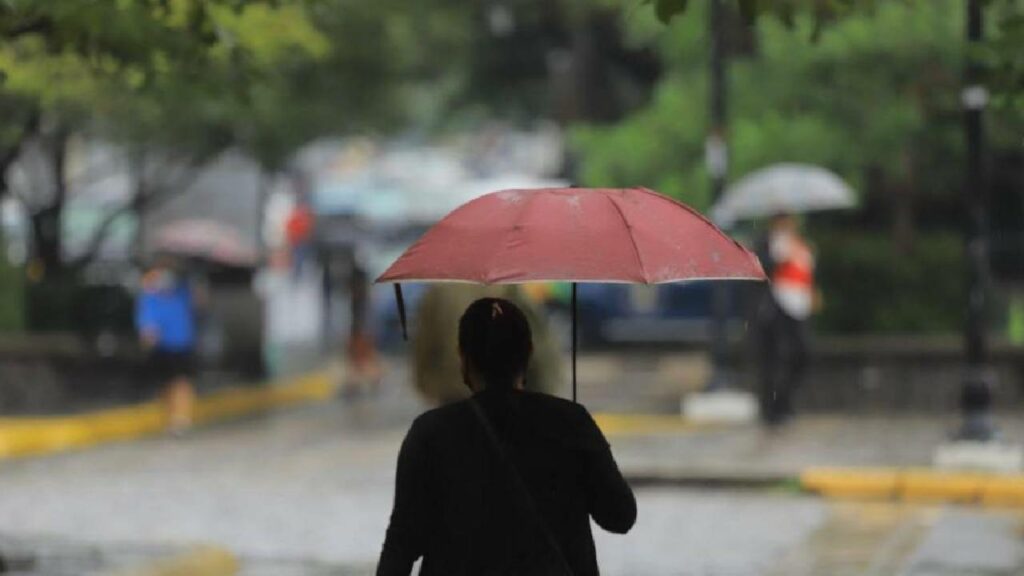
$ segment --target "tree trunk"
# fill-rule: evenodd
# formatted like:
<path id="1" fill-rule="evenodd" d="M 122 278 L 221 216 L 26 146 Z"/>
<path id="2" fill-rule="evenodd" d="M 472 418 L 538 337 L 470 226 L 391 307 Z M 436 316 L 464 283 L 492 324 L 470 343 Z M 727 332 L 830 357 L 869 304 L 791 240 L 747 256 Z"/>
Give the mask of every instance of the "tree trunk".
<path id="1" fill-rule="evenodd" d="M 54 136 L 52 148 L 52 166 L 54 177 L 54 194 L 48 205 L 32 214 L 31 218 L 34 256 L 36 261 L 42 265 L 44 272 L 50 274 L 61 269 L 63 264 L 62 249 L 62 230 L 61 222 L 67 196 L 66 162 L 68 135 L 67 131 L 61 130 Z"/>
<path id="2" fill-rule="evenodd" d="M 145 218 L 146 214 L 145 204 L 148 191 L 148 183 L 146 171 L 147 165 L 147 157 L 144 151 L 139 151 L 137 155 L 133 157 L 132 166 L 134 181 L 134 188 L 129 202 L 135 219 L 134 244 L 130 257 L 134 262 L 141 264 L 145 258 L 146 222 Z M 107 232 L 101 229 L 96 232 L 105 236 Z M 111 227 L 116 216 L 111 216 Z M 102 238 L 97 241 L 97 247 L 102 242 Z"/>
<path id="3" fill-rule="evenodd" d="M 16 141 L 8 148 L 0 154 L 0 198 L 5 197 L 8 191 L 7 172 L 10 167 L 20 156 L 22 148 L 26 141 L 37 133 L 39 126 L 40 116 L 38 112 L 33 111 L 29 114 L 24 123 L 21 133 Z"/>
<path id="4" fill-rule="evenodd" d="M 60 208 L 49 206 L 31 215 L 31 219 L 33 242 L 33 250 L 34 260 L 41 265 L 47 273 L 57 270 L 61 267 L 60 232 Z"/>
<path id="5" fill-rule="evenodd" d="M 136 224 L 135 241 L 131 258 L 139 263 L 145 256 L 145 246 L 147 215 L 150 210 L 155 209 L 178 193 L 187 189 L 191 182 L 202 172 L 196 165 L 192 165 L 172 182 L 165 182 L 163 177 L 148 175 L 146 157 L 141 155 L 133 161 L 134 187 L 131 198 L 124 204 L 108 213 L 98 226 L 89 242 L 88 247 L 78 259 L 72 263 L 73 267 L 79 268 L 91 262 L 99 253 L 109 233 L 119 218 L 129 213 L 134 215 Z"/>

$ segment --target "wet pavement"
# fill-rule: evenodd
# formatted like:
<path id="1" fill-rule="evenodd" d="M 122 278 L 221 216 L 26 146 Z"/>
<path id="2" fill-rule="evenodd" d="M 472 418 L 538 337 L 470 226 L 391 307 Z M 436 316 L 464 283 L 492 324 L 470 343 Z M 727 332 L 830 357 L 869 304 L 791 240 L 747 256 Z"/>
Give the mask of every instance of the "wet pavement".
<path id="1" fill-rule="evenodd" d="M 636 475 L 660 477 L 715 478 L 795 478 L 805 469 L 816 467 L 867 467 L 924 468 L 931 467 L 937 446 L 948 441 L 958 422 L 955 415 L 947 418 L 916 416 L 801 416 L 785 427 L 768 431 L 754 423 L 735 426 L 697 427 L 685 434 L 634 434 L 611 438 L 622 467 Z M 1024 438 L 1024 420 L 1018 415 L 1006 415 L 996 419 L 1006 439 L 1019 444 Z"/>
<path id="2" fill-rule="evenodd" d="M 75 550 L 90 554 L 91 567 L 206 543 L 225 547 L 243 559 L 243 575 L 371 574 L 390 512 L 396 454 L 407 424 L 423 406 L 401 383 L 404 377 L 399 369 L 376 395 L 354 397 L 199 430 L 183 438 L 161 438 L 113 445 L 58 456 L 0 463 L 0 550 L 27 555 L 47 549 L 50 560 L 71 558 Z M 861 574 L 925 576 L 1024 574 L 1024 543 L 1020 513 L 972 508 L 833 502 L 785 491 L 694 490 L 663 487 L 639 490 L 639 523 L 626 537 L 597 532 L 599 556 L 605 575 L 828 575 Z M 798 463 L 802 451 L 828 455 L 827 445 L 847 446 L 855 461 L 878 449 L 853 450 L 857 442 L 840 425 L 812 419 L 806 425 L 812 439 L 785 443 L 752 427 L 728 430 L 690 430 L 613 437 L 616 455 L 625 464 L 669 458 L 694 462 L 739 458 L 753 460 L 775 451 L 777 459 Z M 885 444 L 876 424 L 860 423 L 871 442 Z M 939 423 L 921 428 L 922 445 Z M 904 428 L 891 423 L 890 435 Z M 90 573 L 52 570 L 51 574 Z"/>

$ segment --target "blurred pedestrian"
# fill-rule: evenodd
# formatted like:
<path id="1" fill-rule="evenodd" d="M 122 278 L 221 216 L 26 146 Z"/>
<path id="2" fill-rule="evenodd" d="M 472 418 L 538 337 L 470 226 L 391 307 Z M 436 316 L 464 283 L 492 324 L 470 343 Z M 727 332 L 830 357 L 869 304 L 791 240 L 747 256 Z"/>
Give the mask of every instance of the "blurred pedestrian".
<path id="1" fill-rule="evenodd" d="M 377 576 L 407 576 L 418 558 L 423 557 L 420 575 L 595 575 L 599 574 L 590 519 L 607 531 L 626 534 L 635 523 L 637 511 L 635 497 L 620 472 L 603 435 L 585 408 L 570 401 L 522 390 L 532 350 L 531 327 L 524 313 L 508 300 L 485 298 L 472 302 L 458 322 L 457 335 L 461 382 L 472 394 L 471 398 L 429 411 L 415 420 L 403 443 L 398 459 L 394 506 L 377 570 Z"/>
<path id="2" fill-rule="evenodd" d="M 313 234 L 314 230 L 314 215 L 303 195 L 299 194 L 296 199 L 296 203 L 292 208 L 285 222 L 285 239 L 289 250 L 293 277 L 296 281 L 301 278 L 305 268 L 312 259 L 314 252 Z"/>
<path id="3" fill-rule="evenodd" d="M 346 387 L 375 390 L 382 377 L 382 370 L 368 320 L 371 306 L 370 297 L 370 279 L 361 263 L 353 258 L 349 280 L 350 284 L 349 289 L 351 309 L 350 313 L 351 321 L 347 350 L 347 372 Z"/>
<path id="4" fill-rule="evenodd" d="M 192 292 L 187 282 L 176 273 L 167 260 L 158 260 L 143 276 L 136 309 L 136 324 L 142 347 L 146 353 L 151 374 L 166 386 L 164 397 L 166 405 L 169 430 L 175 434 L 181 434 L 190 428 L 193 422 L 195 391 L 193 382 L 195 365 L 196 329 Z"/>
<path id="5" fill-rule="evenodd" d="M 815 258 L 810 246 L 800 233 L 799 222 L 793 215 L 781 214 L 772 218 L 768 232 L 758 248 L 759 257 L 770 281 L 760 303 L 757 320 L 759 363 L 761 416 L 766 424 L 773 425 L 782 423 L 794 415 L 793 396 L 802 383 L 808 361 L 808 321 L 820 301 L 814 282 Z"/>
<path id="6" fill-rule="evenodd" d="M 536 306 L 531 303 L 520 287 L 512 285 L 494 286 L 454 284 L 433 284 L 425 293 L 418 307 L 413 336 L 413 374 L 415 387 L 428 400 L 442 404 L 467 398 L 470 392 L 461 383 L 456 333 L 460 316 L 467 306 L 477 299 L 488 296 L 507 298 L 525 312 L 531 324 L 535 349 L 526 376 L 526 390 L 550 393 L 561 388 L 563 381 L 559 349 L 548 328 L 545 319 Z"/>

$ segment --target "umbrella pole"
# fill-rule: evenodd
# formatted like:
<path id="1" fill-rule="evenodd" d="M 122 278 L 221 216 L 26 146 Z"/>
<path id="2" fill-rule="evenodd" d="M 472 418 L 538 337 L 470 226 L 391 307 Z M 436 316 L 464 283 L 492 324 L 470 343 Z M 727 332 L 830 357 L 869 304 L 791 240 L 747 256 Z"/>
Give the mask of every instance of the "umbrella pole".
<path id="1" fill-rule="evenodd" d="M 402 291 L 401 284 L 396 282 L 394 285 L 394 289 L 401 328 L 403 340 L 408 341 L 407 321 L 405 305 Z"/>
<path id="2" fill-rule="evenodd" d="M 571 320 L 571 360 L 572 382 L 572 398 L 573 402 L 577 402 L 577 356 L 578 334 L 578 325 L 577 320 L 578 314 L 577 283 L 573 282 L 571 290 L 571 305 L 572 309 Z"/>

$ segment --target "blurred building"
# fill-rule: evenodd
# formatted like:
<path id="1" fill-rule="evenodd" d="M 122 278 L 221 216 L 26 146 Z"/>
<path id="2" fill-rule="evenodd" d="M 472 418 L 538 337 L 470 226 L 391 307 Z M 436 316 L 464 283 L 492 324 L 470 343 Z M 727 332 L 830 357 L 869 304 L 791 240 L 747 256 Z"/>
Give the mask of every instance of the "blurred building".
<path id="1" fill-rule="evenodd" d="M 316 234 L 325 280 L 326 334 L 343 334 L 353 315 L 347 296 L 356 266 L 371 282 L 427 228 L 456 207 L 483 194 L 502 189 L 563 186 L 568 184 L 556 176 L 564 170 L 563 135 L 556 126 L 544 123 L 526 131 L 496 124 L 438 139 L 407 137 L 378 141 L 361 138 L 319 141 L 297 153 L 294 163 L 295 177 L 301 181 L 318 221 Z M 366 305 L 370 328 L 383 343 L 397 339 L 397 322 L 390 286 L 373 287 Z M 279 213 L 287 210 L 288 200 L 272 198 L 268 201 L 268 219 L 280 219 Z M 410 307 L 414 307 L 418 290 L 410 288 Z"/>

